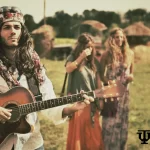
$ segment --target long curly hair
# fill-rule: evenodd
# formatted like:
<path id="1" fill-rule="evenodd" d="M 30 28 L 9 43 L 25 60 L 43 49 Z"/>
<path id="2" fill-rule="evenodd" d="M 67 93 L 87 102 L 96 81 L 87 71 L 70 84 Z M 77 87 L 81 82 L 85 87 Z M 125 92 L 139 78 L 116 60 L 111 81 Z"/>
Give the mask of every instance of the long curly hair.
<path id="1" fill-rule="evenodd" d="M 87 56 L 87 59 L 83 61 L 87 61 L 88 64 L 91 69 L 92 69 L 95 73 L 96 69 L 94 61 L 95 52 L 94 43 L 94 42 L 92 38 L 92 36 L 87 33 L 83 33 L 78 37 L 78 41 L 77 41 L 75 49 L 73 51 L 74 58 L 77 59 L 84 49 L 85 51 L 85 49 L 90 47 L 92 48 L 92 52 L 91 55 Z"/>
<path id="2" fill-rule="evenodd" d="M 19 72 L 20 73 L 24 73 L 31 72 L 32 69 L 33 71 L 34 63 L 32 59 L 31 54 L 31 53 L 33 50 L 32 39 L 27 29 L 24 25 L 22 25 L 21 32 L 22 32 L 21 35 L 18 46 L 17 45 L 16 50 L 15 63 L 17 68 Z M 8 67 L 12 64 L 9 63 L 9 60 L 4 57 L 5 56 L 3 48 L 3 43 L 0 38 L 0 59 L 2 59 L 5 65 Z M 1 27 L 2 27 L 1 25 L 0 29 L 1 31 Z"/>
<path id="3" fill-rule="evenodd" d="M 5 47 L 3 42 L 0 37 L 0 73 L 2 77 L 6 80 L 8 85 L 11 87 L 19 84 L 18 83 L 14 78 L 12 78 L 10 70 L 16 69 L 15 68 L 15 67 L 17 68 L 19 76 L 20 76 L 23 74 L 28 78 L 33 77 L 33 76 L 37 79 L 38 83 L 38 84 L 42 84 L 44 80 L 42 73 L 42 69 L 43 65 L 41 64 L 40 59 L 37 53 L 34 51 L 33 46 L 33 42 L 31 37 L 27 29 L 24 25 L 20 24 L 22 25 L 21 32 L 22 32 L 21 35 L 18 45 L 16 48 L 15 59 L 15 63 L 14 61 L 15 66 L 13 66 L 11 61 L 5 56 L 5 52 L 4 49 Z M 1 31 L 1 27 L 2 27 L 1 25 L 0 29 Z"/>
<path id="4" fill-rule="evenodd" d="M 123 62 L 124 64 L 128 64 L 129 59 L 128 58 L 130 49 L 128 44 L 126 36 L 123 30 L 122 29 L 117 27 L 118 28 L 115 28 L 111 30 L 109 38 L 108 38 L 106 43 L 106 47 L 110 54 L 109 56 L 110 56 L 113 66 L 117 60 L 117 56 L 119 56 L 123 58 Z M 115 43 L 114 38 L 115 34 L 119 31 L 121 31 L 123 34 L 123 42 L 121 47 L 118 47 Z"/>

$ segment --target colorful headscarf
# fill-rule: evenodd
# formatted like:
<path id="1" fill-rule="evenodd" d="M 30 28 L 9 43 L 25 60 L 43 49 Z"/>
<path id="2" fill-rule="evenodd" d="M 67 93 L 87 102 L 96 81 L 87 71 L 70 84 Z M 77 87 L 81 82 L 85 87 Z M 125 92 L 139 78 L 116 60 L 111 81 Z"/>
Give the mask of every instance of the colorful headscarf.
<path id="1" fill-rule="evenodd" d="M 0 7 L 0 25 L 3 23 L 10 21 L 16 21 L 22 23 L 20 24 L 24 24 L 24 19 L 23 14 L 22 14 L 20 9 L 16 7 L 10 6 L 2 6 L 4 7 Z"/>

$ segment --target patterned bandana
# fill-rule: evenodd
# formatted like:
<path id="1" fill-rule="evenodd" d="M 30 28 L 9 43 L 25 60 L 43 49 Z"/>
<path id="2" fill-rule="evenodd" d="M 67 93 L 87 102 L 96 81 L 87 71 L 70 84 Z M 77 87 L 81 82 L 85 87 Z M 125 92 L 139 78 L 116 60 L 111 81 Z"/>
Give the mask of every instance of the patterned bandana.
<path id="1" fill-rule="evenodd" d="M 3 6 L 5 7 L 0 7 L 0 25 L 3 23 L 10 21 L 16 21 L 22 23 L 20 24 L 24 24 L 24 20 L 23 15 L 20 10 L 19 8 L 10 6 Z"/>
<path id="2" fill-rule="evenodd" d="M 27 78 L 28 77 L 33 75 L 33 71 L 34 71 L 34 75 L 35 75 L 38 81 L 39 85 L 41 85 L 43 83 L 44 79 L 43 75 L 42 74 L 42 70 L 43 66 L 40 61 L 40 59 L 38 55 L 35 51 L 30 51 L 31 57 L 32 61 L 33 59 L 34 66 L 31 72 L 26 73 L 24 70 L 24 67 L 26 67 L 25 65 L 21 65 L 24 66 L 21 71 L 23 75 L 24 74 Z M 11 88 L 15 86 L 19 86 L 20 85 L 18 81 L 18 80 L 13 77 L 13 73 L 12 68 L 5 67 L 7 66 L 3 64 L 5 64 L 9 63 L 8 59 L 4 56 L 0 58 L 0 74 L 4 79 L 7 83 L 10 89 Z"/>

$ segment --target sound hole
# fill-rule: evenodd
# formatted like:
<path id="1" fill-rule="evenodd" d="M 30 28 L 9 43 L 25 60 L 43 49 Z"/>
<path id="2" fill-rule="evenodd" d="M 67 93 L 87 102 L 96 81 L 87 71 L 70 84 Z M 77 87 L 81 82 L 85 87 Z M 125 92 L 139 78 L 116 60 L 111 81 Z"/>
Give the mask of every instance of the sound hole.
<path id="1" fill-rule="evenodd" d="M 11 122 L 9 123 L 14 122 L 15 122 L 19 120 L 20 119 L 20 115 L 18 106 L 15 104 L 9 104 L 4 108 L 12 109 L 11 115 L 12 113 L 11 118 L 6 122 Z"/>

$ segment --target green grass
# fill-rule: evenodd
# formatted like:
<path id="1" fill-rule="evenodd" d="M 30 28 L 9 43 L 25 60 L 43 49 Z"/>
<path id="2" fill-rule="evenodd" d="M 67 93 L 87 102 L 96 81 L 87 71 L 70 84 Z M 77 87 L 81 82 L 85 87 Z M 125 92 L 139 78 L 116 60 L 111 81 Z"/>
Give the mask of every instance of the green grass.
<path id="1" fill-rule="evenodd" d="M 39 116 L 41 124 L 41 131 L 43 135 L 45 148 L 47 150 L 65 150 L 66 140 L 67 136 L 66 131 L 67 133 L 67 122 L 63 124 L 55 126 L 51 121 L 46 118 L 40 113 L 39 112 Z M 47 74 L 51 81 L 52 81 L 55 93 L 58 98 L 59 98 L 62 87 L 65 75 L 65 69 L 64 64 L 65 66 L 65 61 L 51 61 L 46 59 L 42 59 L 42 63 L 43 63 L 46 69 Z"/>
<path id="2" fill-rule="evenodd" d="M 58 45 L 61 44 L 69 44 L 74 45 L 76 41 L 76 39 L 64 38 L 56 38 L 55 41 L 56 46 L 58 43 Z"/>
<path id="3" fill-rule="evenodd" d="M 65 75 L 65 61 L 51 61 L 46 59 L 42 59 L 42 61 L 46 69 L 47 74 L 50 80 L 52 81 L 55 93 L 55 94 L 59 96 L 60 94 L 64 79 Z"/>
<path id="4" fill-rule="evenodd" d="M 134 75 L 134 80 L 133 84 L 130 85 L 130 102 L 129 123 L 128 147 L 128 150 L 150 150 L 150 141 L 149 139 L 149 144 L 142 145 L 140 139 L 139 141 L 137 133 L 138 129 L 149 130 L 150 130 L 150 78 L 149 80 L 150 74 L 150 60 L 144 58 L 148 58 L 150 56 L 149 54 L 150 50 L 148 47 L 148 49 L 141 53 L 138 52 L 141 50 L 136 50 L 135 55 L 137 59 L 136 60 Z M 48 150 L 65 150 L 67 134 L 67 123 L 62 124 L 57 126 L 53 125 L 53 123 L 40 114 L 39 114 L 41 125 L 41 131 L 43 135 L 44 139 L 45 149 Z M 50 78 L 53 84 L 56 95 L 59 96 L 62 86 L 65 74 L 65 66 L 64 68 L 65 61 L 52 61 L 44 59 L 42 59 L 42 61 L 47 69 L 47 74 L 49 78 Z"/>
<path id="5" fill-rule="evenodd" d="M 150 83 L 149 79 L 150 73 L 150 63 L 148 62 L 146 63 L 139 63 L 135 65 L 135 71 L 134 75 L 135 77 L 134 82 L 131 86 L 130 88 L 131 98 L 130 104 L 129 123 L 129 135 L 128 146 L 130 150 L 150 150 L 150 146 L 148 145 L 144 145 L 140 144 L 140 140 L 137 138 L 138 136 L 136 133 L 138 129 L 149 130 L 150 128 L 150 102 L 149 104 L 150 96 Z M 150 144 L 150 141 L 149 142 Z"/>

